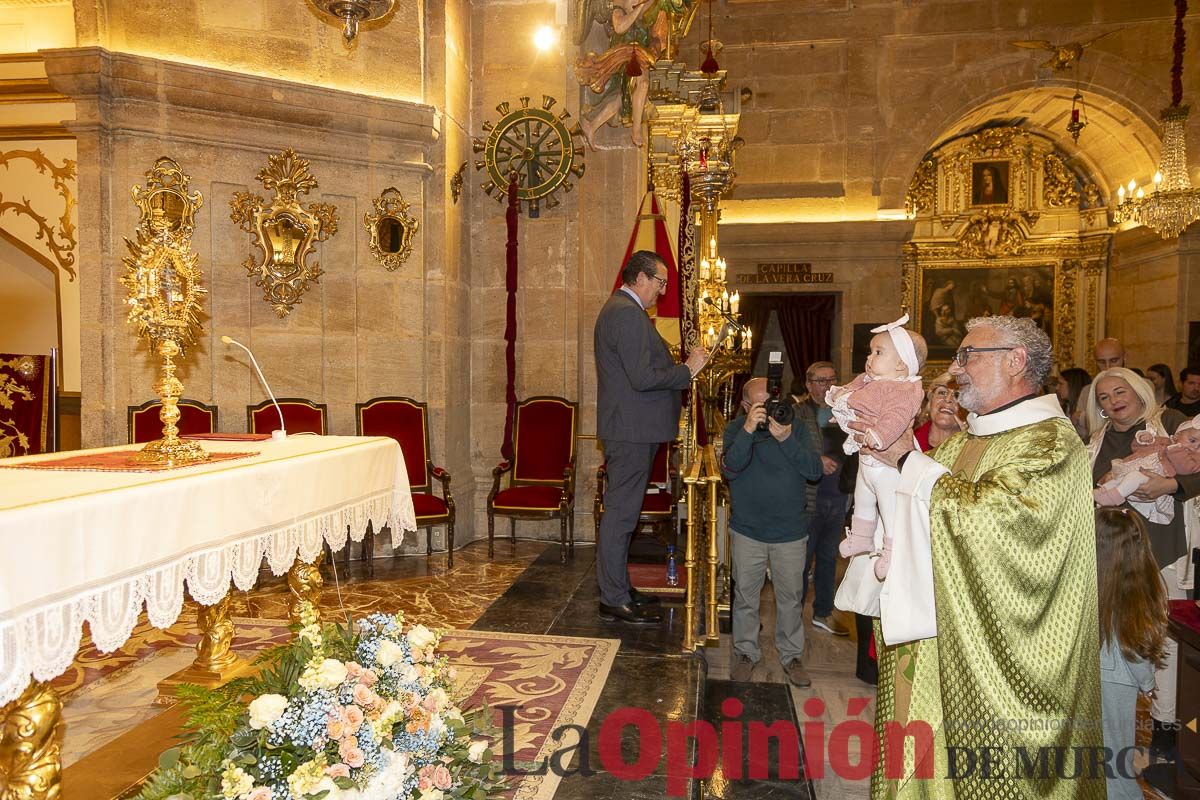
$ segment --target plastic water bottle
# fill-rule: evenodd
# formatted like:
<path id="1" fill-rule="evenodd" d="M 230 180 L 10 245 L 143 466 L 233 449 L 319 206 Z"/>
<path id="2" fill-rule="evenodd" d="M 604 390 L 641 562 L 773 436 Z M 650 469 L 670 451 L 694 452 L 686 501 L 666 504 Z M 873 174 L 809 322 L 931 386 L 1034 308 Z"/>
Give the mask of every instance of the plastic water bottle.
<path id="1" fill-rule="evenodd" d="M 666 569 L 666 584 L 673 587 L 678 585 L 678 579 L 677 566 L 674 546 L 668 546 L 667 564 Z"/>

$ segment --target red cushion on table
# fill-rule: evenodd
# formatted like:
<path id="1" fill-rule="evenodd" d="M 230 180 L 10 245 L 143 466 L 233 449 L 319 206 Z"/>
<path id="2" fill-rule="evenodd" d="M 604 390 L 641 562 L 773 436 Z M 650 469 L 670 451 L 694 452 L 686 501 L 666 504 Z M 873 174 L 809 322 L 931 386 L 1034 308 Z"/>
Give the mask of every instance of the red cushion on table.
<path id="1" fill-rule="evenodd" d="M 434 495 L 422 493 L 413 493 L 412 498 L 416 517 L 420 518 L 425 517 L 441 516 L 446 514 L 448 510 L 447 505 L 443 499 Z"/>
<path id="2" fill-rule="evenodd" d="M 503 508 L 519 510 L 558 510 L 563 493 L 560 488 L 544 486 L 518 486 L 500 491 L 495 497 L 493 504 L 495 508 Z"/>
<path id="3" fill-rule="evenodd" d="M 645 495 L 642 508 L 642 512 L 661 513 L 669 513 L 673 504 L 673 496 L 668 493 L 660 492 L 658 493 Z"/>

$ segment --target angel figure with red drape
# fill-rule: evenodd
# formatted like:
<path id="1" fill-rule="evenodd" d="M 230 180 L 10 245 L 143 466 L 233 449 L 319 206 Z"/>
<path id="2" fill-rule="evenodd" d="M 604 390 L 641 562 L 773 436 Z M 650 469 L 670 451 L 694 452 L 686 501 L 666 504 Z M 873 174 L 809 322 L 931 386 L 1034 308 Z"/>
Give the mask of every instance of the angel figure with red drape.
<path id="1" fill-rule="evenodd" d="M 632 126 L 631 139 L 635 145 L 642 145 L 642 120 L 649 87 L 647 70 L 666 54 L 676 20 L 694 5 L 694 0 L 576 0 L 573 11 L 576 22 L 576 43 L 581 46 L 594 25 L 602 22 L 609 37 L 609 48 L 600 54 L 590 52 L 575 61 L 577 81 L 601 97 L 582 115 L 581 127 L 587 142 L 595 149 L 594 137 L 597 130 L 618 115 Z"/>

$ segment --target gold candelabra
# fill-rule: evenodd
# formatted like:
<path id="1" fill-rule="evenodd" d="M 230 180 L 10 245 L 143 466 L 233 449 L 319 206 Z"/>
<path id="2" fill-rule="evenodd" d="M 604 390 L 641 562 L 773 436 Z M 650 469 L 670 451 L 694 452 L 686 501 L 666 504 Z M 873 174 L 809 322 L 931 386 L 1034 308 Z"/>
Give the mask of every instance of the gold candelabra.
<path id="1" fill-rule="evenodd" d="M 134 201 L 141 213 L 135 241 L 125 240 L 130 253 L 123 259 L 127 272 L 119 279 L 127 289 L 128 318 L 162 360 L 162 371 L 154 387 L 161 401 L 160 419 L 164 425 L 162 438 L 148 443 L 133 459 L 141 463 L 177 466 L 201 462 L 209 458 L 198 442 L 179 439 L 177 424 L 180 414 L 176 403 L 183 392 L 183 384 L 176 375 L 176 360 L 194 340 L 199 324 L 200 297 L 207 292 L 200 284 L 201 274 L 190 246 L 195 212 L 203 202 L 199 192 L 188 194 L 189 178 L 174 160 L 162 156 L 146 174 L 147 186 L 135 185 L 132 190 Z"/>

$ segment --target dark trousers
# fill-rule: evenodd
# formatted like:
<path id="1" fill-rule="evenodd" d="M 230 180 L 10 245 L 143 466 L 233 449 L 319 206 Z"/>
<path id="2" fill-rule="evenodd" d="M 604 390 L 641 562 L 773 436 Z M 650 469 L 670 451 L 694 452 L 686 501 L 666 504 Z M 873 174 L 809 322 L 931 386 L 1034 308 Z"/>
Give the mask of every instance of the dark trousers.
<path id="1" fill-rule="evenodd" d="M 630 584 L 627 565 L 629 544 L 637 525 L 659 443 L 642 443 L 602 440 L 607 472 L 607 484 L 603 499 L 604 511 L 599 530 L 596 566 L 601 603 L 612 606 L 620 606 L 630 602 Z"/>
<path id="2" fill-rule="evenodd" d="M 835 594 L 835 577 L 839 543 L 843 534 L 848 497 L 840 494 L 834 497 L 818 495 L 814 512 L 810 518 L 808 558 L 802 584 L 802 601 L 807 596 L 811 570 L 814 587 L 813 617 L 824 617 L 832 614 Z"/>

